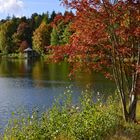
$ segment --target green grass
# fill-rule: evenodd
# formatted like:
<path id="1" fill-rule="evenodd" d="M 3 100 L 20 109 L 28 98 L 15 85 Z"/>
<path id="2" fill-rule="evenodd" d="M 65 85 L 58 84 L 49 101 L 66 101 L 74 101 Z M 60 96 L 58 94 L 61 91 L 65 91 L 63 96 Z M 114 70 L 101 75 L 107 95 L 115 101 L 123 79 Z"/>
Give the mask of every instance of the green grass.
<path id="1" fill-rule="evenodd" d="M 24 58 L 24 54 L 20 53 L 12 53 L 10 54 L 1 54 L 2 58 L 6 58 L 15 59 L 23 59 Z"/>
<path id="2" fill-rule="evenodd" d="M 107 136 L 107 140 L 140 140 L 140 101 L 138 101 L 137 108 L 137 114 L 136 118 L 138 122 L 136 123 L 130 123 L 124 122 L 124 121 L 120 119 L 120 123 L 118 128 L 116 130 L 115 134 L 113 134 L 108 137 Z"/>
<path id="3" fill-rule="evenodd" d="M 138 121 L 140 121 L 140 98 L 137 105 L 137 111 L 136 109 L 137 115 L 136 117 Z"/>

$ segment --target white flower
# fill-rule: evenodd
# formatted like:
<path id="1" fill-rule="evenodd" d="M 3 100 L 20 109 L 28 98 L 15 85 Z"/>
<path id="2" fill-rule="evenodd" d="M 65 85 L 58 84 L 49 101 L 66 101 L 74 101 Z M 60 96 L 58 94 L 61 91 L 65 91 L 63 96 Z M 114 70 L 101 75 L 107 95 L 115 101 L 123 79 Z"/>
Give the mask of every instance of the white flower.
<path id="1" fill-rule="evenodd" d="M 100 94 L 98 91 L 97 93 L 98 97 Z"/>

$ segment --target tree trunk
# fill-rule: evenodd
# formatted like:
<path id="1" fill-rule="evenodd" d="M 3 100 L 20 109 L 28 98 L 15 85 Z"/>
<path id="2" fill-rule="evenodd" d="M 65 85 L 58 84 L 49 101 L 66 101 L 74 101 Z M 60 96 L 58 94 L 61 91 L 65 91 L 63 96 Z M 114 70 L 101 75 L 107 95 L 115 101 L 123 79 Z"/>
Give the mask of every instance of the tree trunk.
<path id="1" fill-rule="evenodd" d="M 131 99 L 130 102 L 129 106 L 129 110 L 127 112 L 127 106 L 125 101 L 123 99 L 122 101 L 122 105 L 124 120 L 127 122 L 136 122 L 136 110 L 137 102 L 137 98 L 136 94 L 131 94 L 133 95 L 129 98 Z"/>
<path id="2" fill-rule="evenodd" d="M 138 76 L 136 83 L 135 89 L 134 90 L 130 96 L 129 112 L 129 121 L 137 122 L 136 121 L 136 110 L 138 98 L 137 96 L 140 94 L 140 77 Z"/>
<path id="3" fill-rule="evenodd" d="M 124 119 L 127 123 L 129 117 L 128 110 L 127 112 L 126 104 L 123 104 L 123 115 L 124 113 L 123 117 L 124 115 Z"/>
<path id="4" fill-rule="evenodd" d="M 133 88 L 130 94 L 130 99 L 128 111 L 127 108 L 126 99 L 124 94 L 120 92 L 121 94 L 120 93 L 122 102 L 123 115 L 126 122 L 129 122 L 127 121 L 132 122 L 136 122 L 136 110 L 138 98 L 138 95 L 140 95 L 140 76 L 139 76 L 136 81 L 136 84 L 134 90 Z"/>
<path id="5" fill-rule="evenodd" d="M 125 121 L 128 121 L 128 116 L 129 116 L 126 105 L 126 101 L 125 96 L 124 97 L 122 93 L 121 95 L 121 99 L 123 112 L 123 116 Z"/>
<path id="6" fill-rule="evenodd" d="M 128 120 L 132 122 L 136 122 L 136 113 L 137 99 L 137 94 L 135 93 L 136 94 L 132 94 L 130 98 L 129 112 L 129 116 Z"/>

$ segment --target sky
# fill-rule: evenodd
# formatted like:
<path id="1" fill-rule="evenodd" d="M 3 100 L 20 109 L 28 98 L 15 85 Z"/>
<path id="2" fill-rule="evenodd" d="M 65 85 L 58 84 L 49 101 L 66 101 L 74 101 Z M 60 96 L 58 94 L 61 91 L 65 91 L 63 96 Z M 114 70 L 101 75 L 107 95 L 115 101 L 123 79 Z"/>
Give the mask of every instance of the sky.
<path id="1" fill-rule="evenodd" d="M 60 1 L 58 0 L 0 0 L 0 19 L 4 19 L 8 16 L 13 16 L 13 15 L 17 17 L 19 17 L 24 16 L 29 17 L 34 13 L 38 13 L 40 14 L 44 12 L 45 14 L 48 10 L 51 13 L 54 9 L 57 12 L 63 12 L 67 9 L 61 5 L 60 6 Z"/>

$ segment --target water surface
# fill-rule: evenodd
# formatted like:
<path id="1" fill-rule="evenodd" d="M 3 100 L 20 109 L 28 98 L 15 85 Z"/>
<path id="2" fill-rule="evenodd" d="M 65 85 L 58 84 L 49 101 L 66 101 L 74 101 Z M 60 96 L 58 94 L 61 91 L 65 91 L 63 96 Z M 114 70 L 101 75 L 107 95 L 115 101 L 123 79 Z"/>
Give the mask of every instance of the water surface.
<path id="1" fill-rule="evenodd" d="M 54 98 L 56 98 L 63 94 L 66 89 L 70 85 L 72 86 L 73 94 L 72 93 L 73 99 L 75 103 L 79 100 L 80 92 L 84 89 L 85 89 L 87 84 L 90 84 L 92 88 L 95 92 L 99 92 L 103 94 L 110 94 L 114 89 L 114 83 L 111 82 L 103 78 L 104 77 L 100 74 L 92 74 L 90 75 L 86 73 L 75 76 L 71 81 L 68 76 L 69 72 L 69 68 L 68 64 L 64 63 L 60 64 L 48 64 L 44 61 L 42 60 L 38 61 L 20 60 L 9 60 L 5 59 L 7 60 L 0 60 L 0 125 L 3 129 L 7 123 L 8 119 L 11 117 L 11 113 L 22 107 L 26 108 L 27 110 L 31 110 L 35 107 L 37 107 L 41 109 L 51 107 L 52 103 L 54 102 Z"/>

